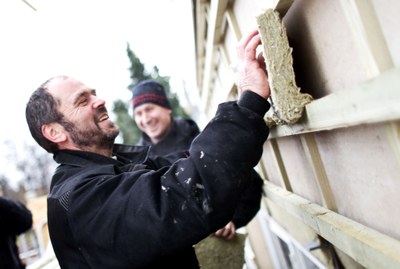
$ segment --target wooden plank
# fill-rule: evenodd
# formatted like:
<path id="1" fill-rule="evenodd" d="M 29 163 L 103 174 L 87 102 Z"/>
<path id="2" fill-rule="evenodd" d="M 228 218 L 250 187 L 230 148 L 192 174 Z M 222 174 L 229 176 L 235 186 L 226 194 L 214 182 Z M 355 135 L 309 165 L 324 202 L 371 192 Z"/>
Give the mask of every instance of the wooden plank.
<path id="1" fill-rule="evenodd" d="M 400 123 L 388 123 L 385 127 L 385 128 L 389 142 L 394 153 L 396 157 L 397 163 L 399 166 L 400 168 Z"/>
<path id="2" fill-rule="evenodd" d="M 226 16 L 229 28 L 230 28 L 233 33 L 238 43 L 242 36 L 242 35 L 239 28 L 236 17 L 232 9 L 232 7 L 229 7 L 226 12 Z"/>
<path id="3" fill-rule="evenodd" d="M 348 89 L 344 89 L 339 92 L 329 95 L 314 101 L 306 105 L 304 115 L 296 124 L 280 126 L 271 129 L 269 139 L 273 138 L 311 132 L 354 126 L 362 124 L 368 124 L 382 122 L 396 121 L 400 120 L 400 68 L 396 68 L 385 72 L 378 76 L 372 79 Z"/>
<path id="4" fill-rule="evenodd" d="M 34 5 L 29 2 L 26 0 L 21 0 L 28 6 L 32 9 L 32 10 L 37 11 L 37 10 Z"/>
<path id="5" fill-rule="evenodd" d="M 273 139 L 268 141 L 271 147 L 271 152 L 273 153 L 273 157 L 277 166 L 279 174 L 279 178 L 283 187 L 288 191 L 292 191 L 292 188 L 286 171 L 280 152 L 278 145 L 275 139 Z"/>
<path id="6" fill-rule="evenodd" d="M 248 231 L 248 237 L 251 248 L 254 253 L 254 261 L 256 264 L 258 269 L 267 269 L 274 268 L 272 258 L 269 253 L 265 243 L 262 239 L 264 237 L 259 217 L 258 219 L 256 215 L 252 220 L 246 227 Z"/>
<path id="7" fill-rule="evenodd" d="M 308 226 L 321 236 L 365 267 L 373 269 L 379 268 L 392 269 L 396 269 L 400 268 L 400 241 L 379 232 L 354 221 L 316 204 L 274 185 L 266 181 L 264 185 L 269 199 L 283 208 L 288 212 Z"/>
<path id="8" fill-rule="evenodd" d="M 209 8 L 209 3 L 204 0 L 194 0 L 195 10 L 195 26 L 194 24 L 195 35 L 196 61 L 196 65 L 197 85 L 199 90 L 199 94 L 201 94 L 202 85 L 203 81 L 202 80 L 204 68 L 205 55 L 205 51 L 207 22 L 206 20 L 207 16 L 207 11 Z"/>
<path id="9" fill-rule="evenodd" d="M 381 72 L 393 68 L 394 64 L 382 30 L 373 4 L 371 0 L 340 0 L 343 10 L 353 34 L 353 38 L 358 49 L 357 50 L 360 59 L 363 64 L 365 71 L 371 77 L 375 76 Z"/>
<path id="10" fill-rule="evenodd" d="M 313 170 L 320 195 L 322 199 L 324 206 L 333 211 L 337 211 L 337 209 L 333 194 L 325 171 L 325 168 L 322 162 L 315 139 L 314 134 L 305 134 L 301 136 L 301 141 L 305 152 L 311 166 Z"/>
<path id="11" fill-rule="evenodd" d="M 217 47 L 220 43 L 221 31 L 222 19 L 223 21 L 225 11 L 229 1 L 227 0 L 215 0 L 211 2 L 210 9 L 208 13 L 208 17 L 207 24 L 208 27 L 205 56 L 204 71 L 202 81 L 201 97 L 202 101 L 202 107 L 207 108 L 209 107 L 209 91 L 212 87 L 211 83 L 212 81 L 213 73 L 215 73 L 214 62 L 216 55 L 217 51 Z"/>

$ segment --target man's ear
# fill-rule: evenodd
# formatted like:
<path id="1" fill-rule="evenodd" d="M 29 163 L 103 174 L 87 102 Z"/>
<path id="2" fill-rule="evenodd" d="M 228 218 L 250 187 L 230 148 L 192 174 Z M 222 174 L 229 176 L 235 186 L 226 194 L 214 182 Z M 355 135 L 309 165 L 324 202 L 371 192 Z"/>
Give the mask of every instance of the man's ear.
<path id="1" fill-rule="evenodd" d="M 65 133 L 65 129 L 58 123 L 52 122 L 54 123 L 51 123 L 43 125 L 41 129 L 42 131 L 43 136 L 49 140 L 50 141 L 56 143 L 64 142 L 67 138 L 66 134 Z"/>

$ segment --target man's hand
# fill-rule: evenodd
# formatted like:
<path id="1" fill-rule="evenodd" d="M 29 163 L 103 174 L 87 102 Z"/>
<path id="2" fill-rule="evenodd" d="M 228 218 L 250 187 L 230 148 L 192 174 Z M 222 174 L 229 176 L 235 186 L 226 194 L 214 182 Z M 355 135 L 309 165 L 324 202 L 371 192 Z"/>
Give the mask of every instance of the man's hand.
<path id="1" fill-rule="evenodd" d="M 257 48 L 261 43 L 261 38 L 257 30 L 255 30 L 247 36 L 242 38 L 237 45 L 238 63 L 237 84 L 239 96 L 246 90 L 250 90 L 256 93 L 267 100 L 270 94 L 270 90 L 267 73 L 266 71 L 264 58 L 261 52 L 257 57 L 256 52 Z"/>
<path id="2" fill-rule="evenodd" d="M 227 240 L 229 240 L 233 239 L 236 234 L 236 228 L 233 222 L 231 220 L 226 226 L 220 229 L 211 235 L 218 237 L 221 237 Z"/>

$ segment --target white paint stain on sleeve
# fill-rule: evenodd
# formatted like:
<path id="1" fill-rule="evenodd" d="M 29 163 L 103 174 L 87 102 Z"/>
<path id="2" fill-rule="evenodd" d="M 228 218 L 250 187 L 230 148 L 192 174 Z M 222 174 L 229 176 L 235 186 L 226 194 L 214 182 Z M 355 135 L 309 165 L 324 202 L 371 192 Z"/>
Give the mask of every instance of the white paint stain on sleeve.
<path id="1" fill-rule="evenodd" d="M 165 192 L 168 192 L 169 188 L 165 187 L 166 186 L 161 185 L 161 189 Z"/>
<path id="2" fill-rule="evenodd" d="M 201 184 L 197 183 L 196 186 L 198 189 L 204 189 L 204 186 Z"/>

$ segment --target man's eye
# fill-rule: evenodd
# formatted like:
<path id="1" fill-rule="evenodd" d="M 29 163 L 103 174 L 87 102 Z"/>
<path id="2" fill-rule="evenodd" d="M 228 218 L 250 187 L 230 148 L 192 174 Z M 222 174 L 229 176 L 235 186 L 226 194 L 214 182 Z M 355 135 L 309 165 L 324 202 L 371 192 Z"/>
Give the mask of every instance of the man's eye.
<path id="1" fill-rule="evenodd" d="M 87 104 L 87 100 L 86 99 L 81 101 L 80 100 L 79 105 L 83 106 Z"/>

